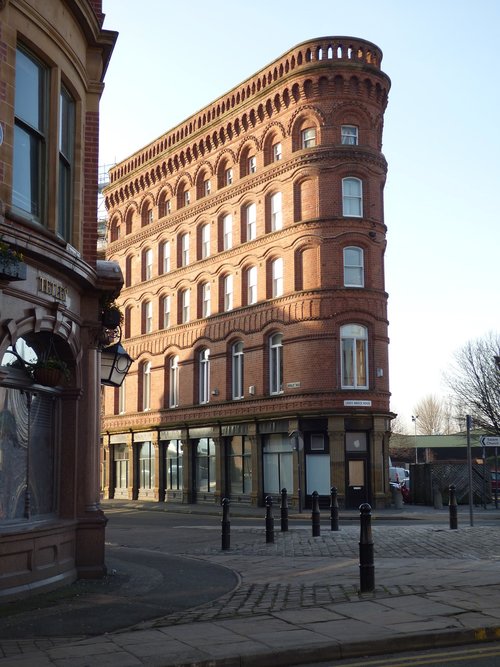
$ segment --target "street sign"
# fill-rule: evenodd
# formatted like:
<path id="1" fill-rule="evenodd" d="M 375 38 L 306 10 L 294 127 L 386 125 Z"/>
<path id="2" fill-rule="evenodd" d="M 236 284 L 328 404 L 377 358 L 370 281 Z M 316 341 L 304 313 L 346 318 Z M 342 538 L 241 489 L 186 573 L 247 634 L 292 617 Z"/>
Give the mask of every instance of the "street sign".
<path id="1" fill-rule="evenodd" d="M 486 447 L 500 447 L 500 436 L 480 436 L 480 442 L 481 446 Z"/>

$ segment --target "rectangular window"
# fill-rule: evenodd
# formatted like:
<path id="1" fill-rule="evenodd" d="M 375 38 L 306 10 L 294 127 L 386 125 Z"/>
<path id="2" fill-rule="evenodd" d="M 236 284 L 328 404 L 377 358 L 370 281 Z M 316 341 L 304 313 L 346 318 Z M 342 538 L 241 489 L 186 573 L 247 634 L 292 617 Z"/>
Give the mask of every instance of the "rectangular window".
<path id="1" fill-rule="evenodd" d="M 166 273 L 170 272 L 171 266 L 171 249 L 170 242 L 166 241 L 163 245 L 163 272 Z"/>
<path id="2" fill-rule="evenodd" d="M 170 199 L 165 202 L 165 214 L 167 215 L 171 214 L 171 201 Z"/>
<path id="3" fill-rule="evenodd" d="M 307 128 L 302 131 L 301 136 L 301 140 L 302 148 L 307 148 L 316 146 L 316 128 Z"/>
<path id="4" fill-rule="evenodd" d="M 233 306 L 233 275 L 227 275 L 224 279 L 224 311 L 232 310 Z"/>
<path id="5" fill-rule="evenodd" d="M 273 161 L 280 161 L 282 158 L 282 144 L 279 142 L 272 146 L 273 156 Z"/>
<path id="6" fill-rule="evenodd" d="M 14 112 L 15 116 L 13 162 L 12 204 L 30 214 L 36 221 L 41 222 L 43 217 L 45 184 L 44 180 L 46 155 L 47 125 L 46 103 L 48 76 L 46 68 L 18 47 L 16 54 L 15 95 Z"/>
<path id="7" fill-rule="evenodd" d="M 203 183 L 204 193 L 205 196 L 207 196 L 211 194 L 211 183 L 209 179 L 205 179 Z"/>
<path id="8" fill-rule="evenodd" d="M 166 295 L 163 299 L 163 328 L 168 328 L 171 324 L 171 297 Z"/>
<path id="9" fill-rule="evenodd" d="M 153 253 L 152 249 L 148 249 L 145 253 L 145 280 L 151 280 L 153 276 Z"/>
<path id="10" fill-rule="evenodd" d="M 282 334 L 276 334 L 270 338 L 270 394 L 278 394 L 283 392 L 283 365 L 282 342 Z"/>
<path id="11" fill-rule="evenodd" d="M 244 397 L 244 362 L 243 343 L 239 342 L 233 345 L 232 350 L 232 397 L 234 401 Z"/>
<path id="12" fill-rule="evenodd" d="M 177 356 L 170 358 L 169 373 L 169 407 L 173 408 L 179 406 L 179 358 Z"/>
<path id="13" fill-rule="evenodd" d="M 63 87 L 60 97 L 59 140 L 59 178 L 58 209 L 57 214 L 58 216 L 57 227 L 58 234 L 67 241 L 71 241 L 72 231 L 72 207 L 73 185 L 74 155 L 75 111 L 75 105 L 74 101 L 67 91 Z"/>
<path id="14" fill-rule="evenodd" d="M 231 185 L 233 182 L 233 169 L 231 168 L 225 170 L 225 184 L 227 185 Z"/>
<path id="15" fill-rule="evenodd" d="M 251 446 L 247 437 L 243 436 L 233 436 L 228 449 L 229 490 L 232 497 L 244 494 L 250 494 L 252 487 L 252 473 Z"/>
<path id="16" fill-rule="evenodd" d="M 118 413 L 123 415 L 126 411 L 126 377 L 120 386 L 119 385 L 118 392 Z"/>
<path id="17" fill-rule="evenodd" d="M 187 289 L 182 291 L 181 296 L 181 319 L 182 323 L 188 323 L 190 320 L 190 291 L 191 290 Z"/>
<path id="18" fill-rule="evenodd" d="M 364 285 L 363 249 L 356 247 L 346 247 L 343 252 L 344 256 L 344 286 L 349 287 L 363 287 Z"/>
<path id="19" fill-rule="evenodd" d="M 255 156 L 251 156 L 248 161 L 248 172 L 249 174 L 256 173 L 256 167 L 257 165 Z"/>
<path id="20" fill-rule="evenodd" d="M 152 332 L 153 328 L 153 311 L 152 302 L 150 301 L 145 303 L 144 307 L 145 327 L 145 333 L 147 334 Z"/>
<path id="21" fill-rule="evenodd" d="M 252 265 L 247 271 L 247 304 L 250 305 L 257 303 L 257 267 Z"/>
<path id="22" fill-rule="evenodd" d="M 142 411 L 149 411 L 151 407 L 150 401 L 151 401 L 151 362 L 147 362 L 143 365 L 142 374 L 143 385 L 142 400 Z"/>
<path id="23" fill-rule="evenodd" d="M 182 441 L 178 440 L 170 440 L 166 449 L 166 467 L 167 475 L 166 486 L 167 490 L 179 490 L 183 488 L 182 472 L 183 468 L 183 448 Z"/>
<path id="24" fill-rule="evenodd" d="M 363 326 L 353 324 L 341 326 L 341 364 L 342 388 L 361 389 L 368 389 L 367 356 L 367 329 Z"/>
<path id="25" fill-rule="evenodd" d="M 272 297 L 280 297 L 283 293 L 283 258 L 278 258 L 272 262 Z"/>
<path id="26" fill-rule="evenodd" d="M 139 455 L 139 489 L 149 490 L 154 487 L 154 449 L 151 442 L 145 442 L 140 444 Z"/>
<path id="27" fill-rule="evenodd" d="M 230 249 L 232 246 L 232 215 L 229 214 L 224 216 L 223 221 L 223 249 L 226 250 Z"/>
<path id="28" fill-rule="evenodd" d="M 358 130 L 357 126 L 345 125 L 341 125 L 341 143 L 345 145 L 358 145 Z"/>
<path id="29" fill-rule="evenodd" d="M 279 432 L 278 434 L 266 435 L 263 447 L 263 485 L 265 494 L 280 494 L 282 488 L 286 488 L 289 495 L 294 492 L 293 475 L 293 451 L 289 438 Z"/>
<path id="30" fill-rule="evenodd" d="M 362 217 L 363 213 L 362 200 L 362 183 L 360 179 L 356 178 L 343 178 L 342 183 L 343 209 L 343 215 L 347 217 Z"/>
<path id="31" fill-rule="evenodd" d="M 276 192 L 271 197 L 271 231 L 276 231 L 282 229 L 282 192 Z"/>
<path id="32" fill-rule="evenodd" d="M 245 210 L 246 214 L 246 240 L 250 241 L 256 238 L 256 204 L 252 203 L 247 206 Z"/>
<path id="33" fill-rule="evenodd" d="M 202 317 L 205 318 L 211 316 L 211 288 L 210 283 L 207 282 L 202 285 Z"/>
<path id="34" fill-rule="evenodd" d="M 210 368 L 209 349 L 204 349 L 199 356 L 199 403 L 204 404 L 208 403 L 210 399 Z"/>
<path id="35" fill-rule="evenodd" d="M 208 258 L 210 255 L 210 224 L 204 224 L 201 229 L 201 258 L 204 259 Z"/>
<path id="36" fill-rule="evenodd" d="M 181 236 L 181 266 L 187 266 L 189 263 L 189 235 L 190 234 L 186 233 Z"/>
<path id="37" fill-rule="evenodd" d="M 212 438 L 201 438 L 198 442 L 196 449 L 195 458 L 196 492 L 215 492 L 216 484 L 216 458 L 215 443 Z"/>
<path id="38" fill-rule="evenodd" d="M 190 191 L 188 190 L 187 189 L 184 193 L 184 205 L 186 206 L 190 204 Z"/>

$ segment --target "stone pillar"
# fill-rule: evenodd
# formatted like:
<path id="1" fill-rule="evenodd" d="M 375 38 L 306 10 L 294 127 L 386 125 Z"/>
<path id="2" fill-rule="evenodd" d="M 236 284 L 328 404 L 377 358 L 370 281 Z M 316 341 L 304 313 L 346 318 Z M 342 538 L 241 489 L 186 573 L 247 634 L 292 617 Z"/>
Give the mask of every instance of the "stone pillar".
<path id="1" fill-rule="evenodd" d="M 373 424 L 373 429 L 371 441 L 371 480 L 373 493 L 372 494 L 372 507 L 376 510 L 390 505 L 390 494 L 388 471 L 389 467 L 388 460 L 388 441 L 385 430 L 386 419 L 383 417 L 374 417 Z"/>
<path id="2" fill-rule="evenodd" d="M 183 445 L 183 472 L 182 495 L 182 504 L 191 504 L 195 496 L 193 487 L 194 473 L 193 469 L 194 457 L 193 448 L 195 448 L 197 444 L 197 440 L 189 440 L 187 430 L 185 430 L 181 438 Z"/>
<path id="3" fill-rule="evenodd" d="M 112 487 L 111 485 L 113 477 L 113 460 L 112 462 L 113 450 L 109 442 L 109 435 L 106 434 L 103 438 L 102 449 L 103 461 L 102 459 L 103 470 L 102 493 L 102 497 L 109 500 L 112 496 Z"/>
<path id="4" fill-rule="evenodd" d="M 247 437 L 250 443 L 251 448 L 252 480 L 252 487 L 250 497 L 251 506 L 256 507 L 262 505 L 260 501 L 261 496 L 263 495 L 261 491 L 263 487 L 262 460 L 260 445 L 260 438 L 257 433 L 255 424 L 249 424 Z"/>

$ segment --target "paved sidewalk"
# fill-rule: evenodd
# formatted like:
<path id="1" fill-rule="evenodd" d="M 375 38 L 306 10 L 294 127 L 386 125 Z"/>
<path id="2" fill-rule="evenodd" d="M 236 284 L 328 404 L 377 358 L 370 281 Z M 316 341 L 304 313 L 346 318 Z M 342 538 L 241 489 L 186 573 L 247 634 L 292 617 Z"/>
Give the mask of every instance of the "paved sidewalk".
<path id="1" fill-rule="evenodd" d="M 44 638 L 20 640 L 0 640 L 0 667 L 133 666 L 167 667 L 172 666 L 219 667 L 286 666 L 372 654 L 500 639 L 500 521 L 492 526 L 467 526 L 467 514 L 460 507 L 459 530 L 449 530 L 446 512 L 404 508 L 405 525 L 377 524 L 376 512 L 372 524 L 375 553 L 375 591 L 359 594 L 359 524 L 341 516 L 340 532 L 331 532 L 323 520 L 320 537 L 312 538 L 307 515 L 292 518 L 288 533 L 279 533 L 279 518 L 276 522 L 275 543 L 266 545 L 264 528 L 247 528 L 231 516 L 231 550 L 220 551 L 220 531 L 212 529 L 213 539 L 201 549 L 194 544 L 185 557 L 202 563 L 229 568 L 239 574 L 240 584 L 211 603 L 183 610 L 115 632 L 84 638 Z M 129 560 L 136 554 L 138 567 L 141 561 L 141 549 L 128 549 Z M 500 510 L 489 510 L 488 517 L 500 519 Z M 420 519 L 436 519 L 435 523 L 422 525 Z M 391 511 L 383 516 L 404 516 Z"/>

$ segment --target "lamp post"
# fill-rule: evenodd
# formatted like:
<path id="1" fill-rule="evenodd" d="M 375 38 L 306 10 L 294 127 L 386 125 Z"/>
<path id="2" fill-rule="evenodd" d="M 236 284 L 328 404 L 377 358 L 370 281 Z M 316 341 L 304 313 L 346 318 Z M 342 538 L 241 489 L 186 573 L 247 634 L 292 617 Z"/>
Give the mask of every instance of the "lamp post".
<path id="1" fill-rule="evenodd" d="M 417 425 L 418 415 L 412 415 L 412 421 L 414 424 L 414 434 L 415 454 L 415 463 L 418 463 L 418 459 L 417 438 Z"/>
<path id="2" fill-rule="evenodd" d="M 121 345 L 119 342 L 115 344 L 101 349 L 101 383 L 108 386 L 119 387 L 123 382 L 133 360 Z"/>

